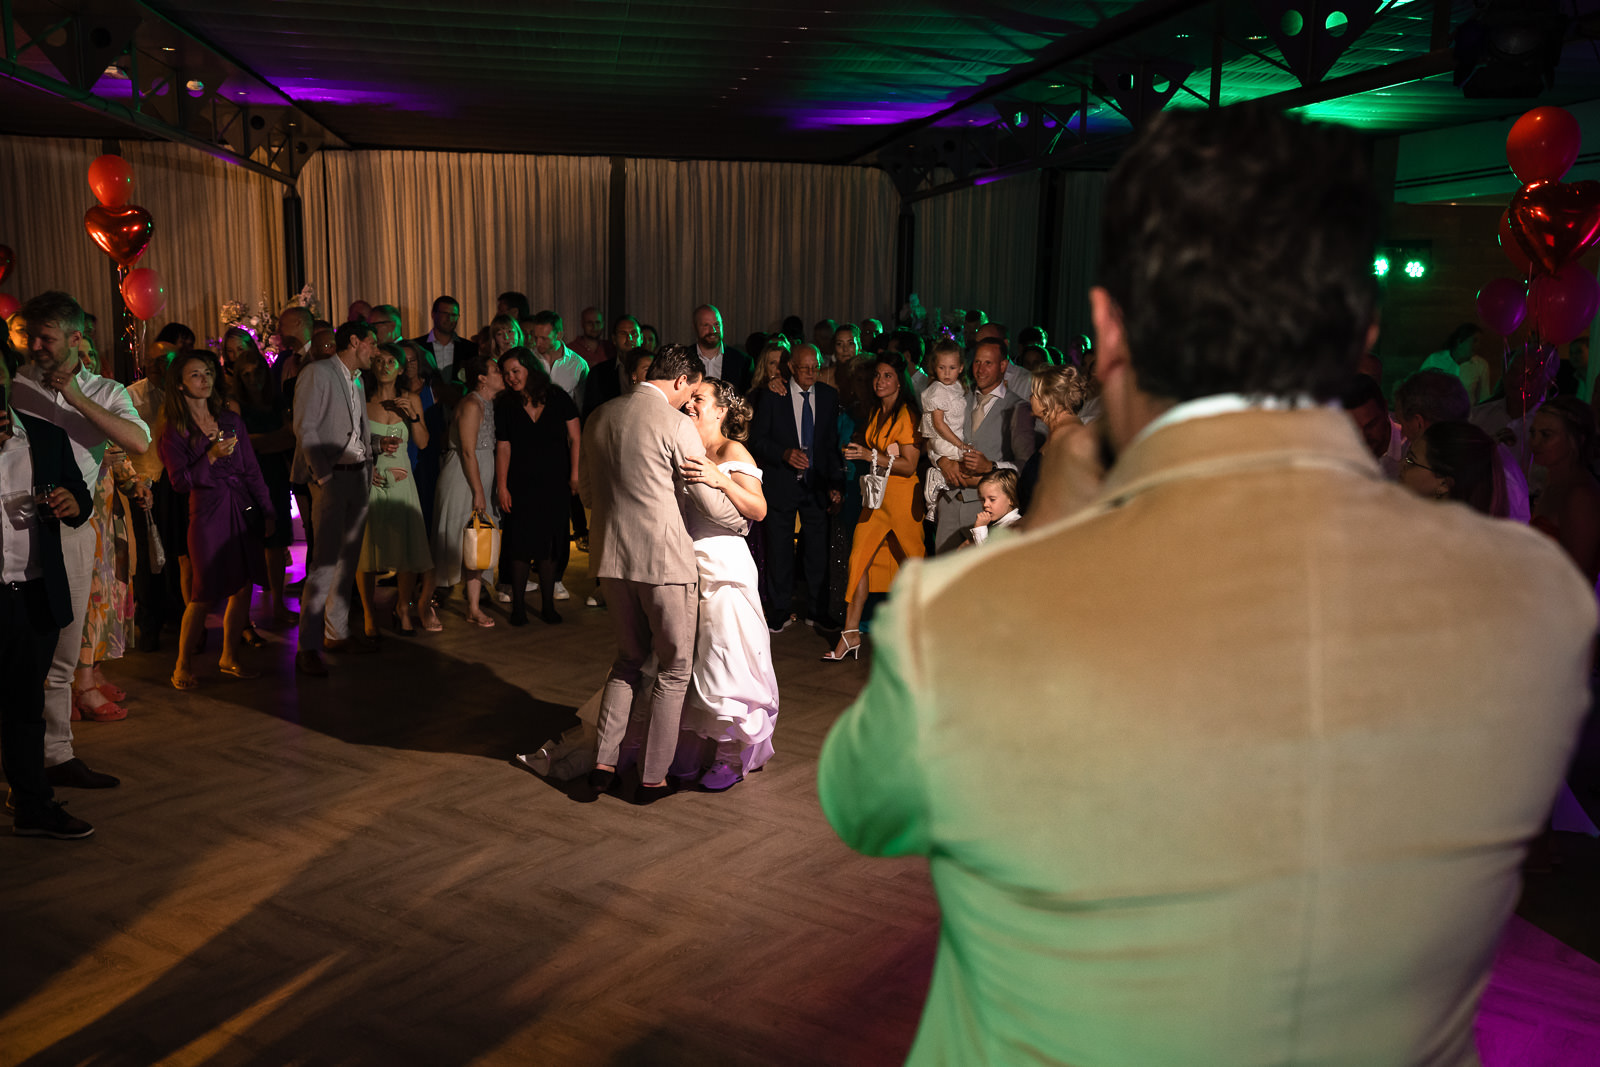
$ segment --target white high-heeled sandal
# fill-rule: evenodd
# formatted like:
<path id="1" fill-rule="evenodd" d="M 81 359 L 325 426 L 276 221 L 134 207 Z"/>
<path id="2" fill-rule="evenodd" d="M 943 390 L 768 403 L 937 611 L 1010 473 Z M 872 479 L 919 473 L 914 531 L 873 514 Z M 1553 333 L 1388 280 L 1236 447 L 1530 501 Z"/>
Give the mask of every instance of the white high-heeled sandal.
<path id="1" fill-rule="evenodd" d="M 861 646 L 860 629 L 849 629 L 841 632 L 841 640 L 845 642 L 847 648 L 836 656 L 834 649 L 820 658 L 824 661 L 833 662 L 840 662 L 848 656 L 854 656 L 859 662 L 859 653 Z M 858 634 L 858 640 L 853 645 L 849 643 L 846 636 L 850 634 Z"/>

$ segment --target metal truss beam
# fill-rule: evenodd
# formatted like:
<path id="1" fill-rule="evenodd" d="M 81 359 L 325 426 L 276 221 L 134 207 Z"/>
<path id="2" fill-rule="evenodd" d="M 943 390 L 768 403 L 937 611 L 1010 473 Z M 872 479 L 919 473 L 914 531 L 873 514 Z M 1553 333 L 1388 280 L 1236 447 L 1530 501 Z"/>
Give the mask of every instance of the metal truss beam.
<path id="1" fill-rule="evenodd" d="M 262 78 L 136 0 L 0 0 L 0 28 L 4 45 L 0 74 L 81 108 L 94 111 L 148 135 L 191 147 L 292 187 L 302 166 L 319 147 L 344 143 Z"/>

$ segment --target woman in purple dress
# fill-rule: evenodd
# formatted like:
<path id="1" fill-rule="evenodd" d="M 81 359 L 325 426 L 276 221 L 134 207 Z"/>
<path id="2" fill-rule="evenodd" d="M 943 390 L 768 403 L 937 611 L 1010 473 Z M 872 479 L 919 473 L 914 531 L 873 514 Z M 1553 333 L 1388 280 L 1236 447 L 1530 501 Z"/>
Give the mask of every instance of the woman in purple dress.
<path id="1" fill-rule="evenodd" d="M 202 349 L 172 361 L 164 397 L 158 447 L 163 464 L 176 491 L 190 493 L 188 544 L 193 573 L 192 591 L 183 617 L 178 656 L 172 680 L 175 689 L 193 689 L 198 684 L 189 666 L 210 609 L 220 601 L 227 600 L 220 671 L 244 679 L 260 676 L 244 668 L 238 655 L 248 621 L 252 586 L 267 583 L 262 537 L 272 534 L 275 519 L 270 498 L 242 419 L 226 408 L 216 356 Z"/>

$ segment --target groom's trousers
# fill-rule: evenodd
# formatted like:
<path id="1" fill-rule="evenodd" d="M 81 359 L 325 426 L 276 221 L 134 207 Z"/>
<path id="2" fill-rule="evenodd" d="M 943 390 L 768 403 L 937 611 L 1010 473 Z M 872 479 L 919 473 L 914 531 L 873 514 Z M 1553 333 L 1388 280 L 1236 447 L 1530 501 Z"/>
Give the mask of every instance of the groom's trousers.
<path id="1" fill-rule="evenodd" d="M 698 585 L 659 585 L 604 577 L 600 581 L 616 633 L 618 651 L 606 684 L 599 713 L 596 763 L 616 767 L 634 696 L 641 682 L 643 665 L 654 650 L 660 669 L 652 688 L 650 720 L 641 770 L 643 783 L 655 784 L 663 781 L 676 752 L 681 714 L 691 672 L 696 640 Z"/>

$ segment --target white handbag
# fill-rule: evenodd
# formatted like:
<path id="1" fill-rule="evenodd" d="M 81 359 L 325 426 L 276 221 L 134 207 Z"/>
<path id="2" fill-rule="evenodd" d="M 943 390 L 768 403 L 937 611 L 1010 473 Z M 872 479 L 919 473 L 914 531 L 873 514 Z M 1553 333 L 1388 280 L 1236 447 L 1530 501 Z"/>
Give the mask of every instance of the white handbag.
<path id="1" fill-rule="evenodd" d="M 863 507 L 874 509 L 882 507 L 892 459 L 880 469 L 878 465 L 879 451 L 872 449 L 869 471 L 860 476 L 860 484 Z"/>

